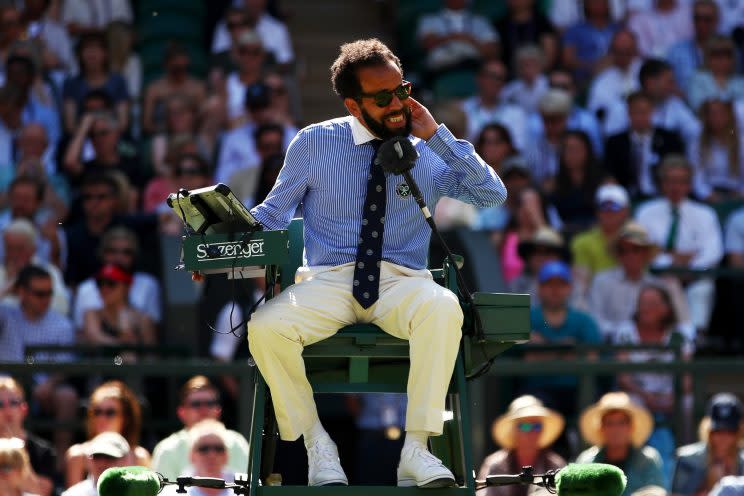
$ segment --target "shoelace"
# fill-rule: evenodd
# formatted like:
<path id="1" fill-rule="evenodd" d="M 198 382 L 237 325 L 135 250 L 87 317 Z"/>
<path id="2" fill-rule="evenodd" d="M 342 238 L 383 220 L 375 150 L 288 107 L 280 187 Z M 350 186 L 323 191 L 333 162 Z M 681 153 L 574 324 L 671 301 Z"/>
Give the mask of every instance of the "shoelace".
<path id="1" fill-rule="evenodd" d="M 322 442 L 315 442 L 308 451 L 310 455 L 317 460 L 316 465 L 323 466 L 323 468 L 335 468 L 338 463 L 338 459 L 337 455 L 330 445 Z M 325 466 L 330 464 L 331 467 Z"/>
<path id="2" fill-rule="evenodd" d="M 425 465 L 428 467 L 441 466 L 442 464 L 441 460 L 439 459 L 426 449 L 417 446 L 413 448 L 411 456 L 412 458 L 416 457 L 424 461 Z"/>

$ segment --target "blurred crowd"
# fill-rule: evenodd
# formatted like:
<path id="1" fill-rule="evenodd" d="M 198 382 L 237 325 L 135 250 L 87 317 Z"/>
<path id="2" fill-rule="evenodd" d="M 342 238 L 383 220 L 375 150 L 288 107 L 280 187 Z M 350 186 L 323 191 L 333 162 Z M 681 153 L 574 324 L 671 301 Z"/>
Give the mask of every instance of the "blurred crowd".
<path id="1" fill-rule="evenodd" d="M 414 49 L 399 35 L 398 48 L 415 94 L 459 137 L 470 140 L 482 159 L 504 179 L 510 197 L 502 207 L 479 210 L 455 200 L 442 200 L 434 213 L 439 228 L 486 235 L 492 248 L 492 277 L 510 291 L 530 294 L 533 344 L 557 347 L 548 353 L 525 348 L 523 359 L 537 362 L 571 355 L 564 345 L 617 345 L 616 357 L 633 362 L 688 360 L 702 349 L 744 349 L 735 321 L 744 321 L 737 295 L 743 280 L 716 278 L 715 269 L 744 267 L 744 94 L 744 4 L 722 0 L 508 0 L 504 2 L 445 0 L 422 5 L 408 34 Z M 303 122 L 293 42 L 277 1 L 225 0 L 202 48 L 176 36 L 160 41 L 158 71 L 148 70 L 138 20 L 153 13 L 136 0 L 0 0 L 0 362 L 71 361 L 112 347 L 126 364 L 159 357 L 168 343 L 160 237 L 181 235 L 183 225 L 166 204 L 168 193 L 224 182 L 248 208 L 264 200 L 276 179 L 286 148 Z M 172 478 L 184 472 L 213 476 L 246 466 L 246 439 L 220 422 L 223 403 L 239 396 L 235 380 L 194 378 L 184 383 L 175 416 L 185 427 L 166 439 L 139 439 L 152 385 L 127 385 L 97 373 L 83 379 L 38 373 L 26 384 L 0 379 L 0 490 L 0 494 L 49 494 L 64 488 L 69 496 L 95 493 L 94 480 L 109 465 L 144 464 Z M 614 377 L 589 419 L 576 410 L 575 376 L 531 377 L 515 384 L 514 403 L 494 427 L 494 441 L 502 448 L 483 464 L 510 472 L 526 464 L 552 469 L 568 459 L 605 460 L 642 473 L 629 487 L 656 486 L 682 494 L 707 494 L 724 475 L 744 475 L 744 456 L 735 449 L 742 407 L 731 394 L 708 406 L 708 429 L 692 449 L 672 433 L 673 416 L 681 407 L 691 422 L 692 377 L 683 377 L 680 396 L 670 374 L 636 373 Z M 352 413 L 362 452 L 388 453 L 400 437 L 405 402 L 394 395 L 349 398 L 334 409 Z M 194 285 L 200 295 L 199 325 L 229 331 L 262 292 L 248 283 L 237 296 L 226 282 L 210 278 Z M 244 358 L 245 342 L 226 332 L 205 335 L 202 354 L 221 362 Z M 23 429 L 27 415 L 68 425 L 86 415 L 86 438 L 70 429 L 54 429 L 46 440 Z M 580 454 L 577 428 L 589 450 Z M 556 453 L 541 452 L 557 440 Z"/>

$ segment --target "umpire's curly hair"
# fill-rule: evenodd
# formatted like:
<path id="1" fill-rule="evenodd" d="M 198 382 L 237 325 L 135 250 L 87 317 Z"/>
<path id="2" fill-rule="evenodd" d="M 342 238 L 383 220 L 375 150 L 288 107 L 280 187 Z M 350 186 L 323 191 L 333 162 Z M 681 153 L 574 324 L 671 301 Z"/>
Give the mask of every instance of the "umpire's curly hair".
<path id="1" fill-rule="evenodd" d="M 361 92 L 361 87 L 357 75 L 357 70 L 362 67 L 382 65 L 392 61 L 402 73 L 402 68 L 399 58 L 383 43 L 379 39 L 373 38 L 372 39 L 360 40 L 344 44 L 340 48 L 340 54 L 331 67 L 331 80 L 334 92 L 341 98 L 357 98 Z"/>

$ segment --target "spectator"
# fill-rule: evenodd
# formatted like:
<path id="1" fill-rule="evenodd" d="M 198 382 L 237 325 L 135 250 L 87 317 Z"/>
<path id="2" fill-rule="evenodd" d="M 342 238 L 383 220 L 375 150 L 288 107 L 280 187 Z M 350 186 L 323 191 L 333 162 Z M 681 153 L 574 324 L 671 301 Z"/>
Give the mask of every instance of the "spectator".
<path id="1" fill-rule="evenodd" d="M 249 122 L 227 133 L 222 144 L 215 173 L 215 181 L 230 184 L 232 175 L 244 168 L 259 167 L 260 159 L 254 138 L 254 133 L 257 127 L 264 124 L 272 123 L 272 97 L 269 88 L 263 83 L 258 83 L 247 87 L 245 98 L 245 105 L 251 118 Z M 294 126 L 284 125 L 283 150 L 285 150 L 298 131 Z"/>
<path id="2" fill-rule="evenodd" d="M 700 111 L 703 128 L 701 134 L 697 140 L 690 144 L 688 155 L 695 169 L 693 190 L 696 197 L 709 203 L 721 201 L 741 199 L 744 195 L 744 143 L 734 111 L 734 107 L 731 101 L 714 98 L 706 100 L 701 106 Z"/>
<path id="3" fill-rule="evenodd" d="M 611 18 L 610 0 L 590 0 L 583 3 L 584 20 L 567 28 L 563 34 L 561 59 L 564 67 L 571 71 L 581 89 L 585 88 L 594 75 L 605 67 L 608 63 L 607 56 L 612 38 L 616 32 L 620 29 L 620 25 Z"/>
<path id="4" fill-rule="evenodd" d="M 528 293 L 531 297 L 531 306 L 539 305 L 538 282 L 537 276 L 544 264 L 553 261 L 562 261 L 567 262 L 571 255 L 567 252 L 564 240 L 560 233 L 549 227 L 543 226 L 535 231 L 531 239 L 527 239 L 520 241 L 517 248 L 519 257 L 521 272 L 512 271 L 505 263 L 502 272 L 511 292 L 518 293 Z"/>
<path id="5" fill-rule="evenodd" d="M 21 91 L 17 88 L 7 85 L 0 87 L 0 164 L 6 165 L 14 162 L 13 144 L 16 136 L 22 127 L 23 123 L 22 115 L 23 109 L 23 103 Z"/>
<path id="6" fill-rule="evenodd" d="M 291 100 L 288 82 L 288 78 L 276 72 L 269 72 L 264 75 L 263 81 L 269 89 L 271 94 L 271 106 L 273 115 L 272 119 L 279 124 L 291 126 L 295 126 L 298 121 L 298 112 L 295 105 Z"/>
<path id="7" fill-rule="evenodd" d="M 573 268 L 579 293 L 583 297 L 594 275 L 599 272 L 616 266 L 617 262 L 611 251 L 610 246 L 614 238 L 620 231 L 623 225 L 628 218 L 630 202 L 627 193 L 621 186 L 613 184 L 605 184 L 596 191 L 595 202 L 598 222 L 595 227 L 583 233 L 577 235 L 571 242 L 571 252 L 573 256 Z"/>
<path id="8" fill-rule="evenodd" d="M 207 419 L 218 420 L 221 414 L 221 409 L 218 391 L 205 376 L 195 376 L 188 380 L 181 390 L 180 401 L 176 414 L 184 425 L 183 429 L 171 435 L 158 443 L 153 452 L 152 469 L 173 480 L 184 472 L 189 463 L 189 431 L 197 422 Z M 225 434 L 228 455 L 227 465 L 232 470 L 242 470 L 248 465 L 248 443 L 242 435 L 232 430 L 227 430 Z"/>
<path id="9" fill-rule="evenodd" d="M 558 62 L 558 37 L 554 27 L 548 19 L 536 9 L 535 0 L 507 0 L 507 14 L 496 22 L 495 26 L 498 32 L 502 49 L 502 58 L 512 73 L 516 65 L 515 54 L 520 47 L 527 44 L 537 44 L 543 51 L 545 62 L 545 67 L 550 69 Z"/>
<path id="10" fill-rule="evenodd" d="M 96 276 L 96 284 L 100 293 L 103 306 L 97 309 L 88 309 L 83 316 L 82 337 L 87 344 L 95 346 L 139 346 L 154 347 L 157 343 L 155 326 L 149 316 L 131 306 L 129 300 L 133 279 L 133 275 L 129 270 L 117 265 L 108 263 L 102 266 Z M 121 353 L 125 361 L 136 361 L 139 355 L 130 351 Z"/>
<path id="11" fill-rule="evenodd" d="M 4 414 L 0 416 L 0 437 L 9 438 L 17 438 L 22 441 L 30 462 L 30 476 L 27 481 L 31 483 L 26 489 L 43 496 L 49 496 L 53 493 L 57 464 L 57 455 L 50 443 L 30 432 L 24 426 L 24 422 L 29 412 L 29 406 L 25 398 L 25 393 L 22 387 L 15 379 L 6 376 L 0 378 L 0 401 L 3 405 Z"/>
<path id="12" fill-rule="evenodd" d="M 136 232 L 140 241 L 149 240 L 148 234 L 156 229 L 157 217 L 150 215 L 123 215 L 119 198 L 121 187 L 111 172 L 98 172 L 86 176 L 80 189 L 81 193 L 82 215 L 80 219 L 67 225 L 65 231 L 69 254 L 65 275 L 66 280 L 73 289 L 84 280 L 96 273 L 100 265 L 97 256 L 100 238 L 107 229 L 116 225 L 125 225 Z"/>
<path id="13" fill-rule="evenodd" d="M 103 236 L 100 244 L 99 257 L 103 265 L 117 265 L 132 273 L 132 281 L 129 291 L 128 300 L 133 308 L 148 317 L 151 322 L 156 325 L 160 323 L 162 317 L 161 300 L 161 289 L 158 280 L 150 274 L 134 270 L 140 252 L 139 247 L 139 240 L 133 231 L 123 226 L 116 226 L 107 231 Z M 101 292 L 94 278 L 88 278 L 78 286 L 72 313 L 74 323 L 77 329 L 83 329 L 85 314 L 89 311 L 102 309 L 104 305 Z"/>
<path id="14" fill-rule="evenodd" d="M 602 124 L 603 129 L 607 129 L 607 125 L 611 120 L 611 114 L 620 112 L 619 103 L 625 100 L 627 96 L 640 88 L 638 76 L 642 61 L 638 54 L 636 39 L 634 34 L 630 31 L 622 29 L 615 33 L 611 41 L 609 53 L 610 65 L 597 73 L 590 86 L 587 101 L 587 108 L 597 115 L 598 119 Z"/>
<path id="15" fill-rule="evenodd" d="M 493 246 L 497 247 L 501 245 L 503 232 L 513 220 L 521 204 L 522 192 L 532 186 L 532 178 L 527 164 L 523 157 L 513 154 L 505 159 L 498 172 L 508 191 L 509 195 L 503 205 L 478 210 L 476 219 L 474 220 L 473 229 L 491 231 L 492 241 Z M 553 221 L 558 218 L 554 208 L 549 207 L 554 215 Z M 480 151 L 479 155 L 486 160 Z M 495 169 L 494 164 L 487 162 Z M 496 123 L 492 126 L 501 126 Z"/>
<path id="16" fill-rule="evenodd" d="M 555 206 L 563 222 L 563 233 L 570 237 L 589 228 L 595 221 L 594 211 L 596 192 L 602 179 L 603 173 L 595 157 L 590 140 L 587 134 L 581 131 L 567 131 L 562 138 L 560 147 L 558 172 L 555 183 L 555 188 L 550 198 L 551 204 Z"/>
<path id="17" fill-rule="evenodd" d="M 649 95 L 654 105 L 652 120 L 655 126 L 678 132 L 683 138 L 686 143 L 692 142 L 699 135 L 701 126 L 698 120 L 680 97 L 676 95 L 678 91 L 672 68 L 667 62 L 659 59 L 649 59 L 644 62 L 639 72 L 639 78 L 641 89 Z"/>
<path id="18" fill-rule="evenodd" d="M 55 204 L 50 202 L 49 209 L 44 204 L 49 188 L 43 181 L 44 173 L 38 170 L 39 175 L 27 174 L 18 175 L 10 184 L 8 190 L 8 208 L 0 214 L 0 230 L 4 229 L 15 219 L 27 219 L 35 225 L 39 236 L 37 240 L 36 254 L 41 262 L 48 263 L 61 267 L 66 256 L 63 232 L 62 228 L 58 226 L 59 219 L 54 216 L 64 212 L 52 210 Z M 25 140 L 32 131 L 26 130 Z M 2 247 L 0 243 L 0 254 L 2 254 Z"/>
<path id="19" fill-rule="evenodd" d="M 248 87 L 262 82 L 262 77 L 265 59 L 265 52 L 261 38 L 256 32 L 247 30 L 241 33 L 238 37 L 235 49 L 237 64 L 236 70 L 228 75 L 225 82 L 226 112 L 228 120 L 228 127 L 235 128 L 240 126 L 250 120 L 246 107 L 246 91 Z"/>
<path id="20" fill-rule="evenodd" d="M 671 46 L 667 54 L 667 59 L 673 68 L 676 80 L 685 94 L 687 94 L 688 86 L 694 74 L 703 67 L 703 53 L 709 39 L 715 34 L 720 18 L 718 4 L 713 0 L 695 0 L 692 7 L 692 20 L 694 35 Z"/>
<path id="21" fill-rule="evenodd" d="M 729 475 L 744 476 L 744 451 L 737 445 L 742 433 L 742 421 L 743 409 L 740 400 L 731 393 L 718 393 L 711 398 L 706 409 L 706 416 L 701 420 L 699 432 L 700 442 L 681 447 L 677 451 L 676 465 L 672 485 L 672 494 L 682 496 L 694 496 L 708 493 L 720 479 Z"/>
<path id="22" fill-rule="evenodd" d="M 0 306 L 0 361 L 19 363 L 25 363 L 29 355 L 27 348 L 33 346 L 69 346 L 74 344 L 74 331 L 70 322 L 66 317 L 51 308 L 51 298 L 53 293 L 52 279 L 47 271 L 34 265 L 28 265 L 17 275 L 16 284 L 19 301 L 18 307 Z M 78 396 L 74 389 L 64 382 L 64 377 L 59 374 L 34 374 L 33 379 L 33 397 L 44 414 L 52 414 L 57 422 L 64 424 L 74 421 Z M 71 445 L 72 433 L 67 429 L 60 428 L 54 432 L 54 442 L 57 453 L 62 453 Z M 39 352 L 32 355 L 37 362 L 68 362 L 72 360 L 70 353 Z"/>
<path id="23" fill-rule="evenodd" d="M 85 97 L 89 91 L 99 89 L 105 91 L 111 99 L 115 108 L 116 117 L 121 124 L 121 129 L 126 130 L 129 126 L 129 97 L 126 80 L 119 74 L 111 71 L 107 41 L 102 32 L 91 32 L 81 36 L 76 48 L 76 55 L 79 67 L 79 73 L 75 76 L 70 77 L 64 82 L 63 91 L 63 121 L 65 130 L 71 134 L 75 132 L 79 120 L 83 115 L 83 105 Z M 75 2 L 67 2 L 67 5 Z"/>
<path id="24" fill-rule="evenodd" d="M 126 444 L 128 449 L 116 458 L 122 458 L 123 465 L 150 466 L 150 453 L 138 444 L 140 435 L 142 417 L 140 403 L 132 391 L 120 380 L 106 382 L 95 388 L 89 399 L 87 411 L 86 424 L 88 438 L 86 442 L 71 446 L 65 454 L 66 464 L 65 475 L 66 486 L 69 487 L 85 479 L 87 474 L 96 478 L 100 474 L 91 469 L 88 459 L 102 437 L 108 440 L 119 439 L 119 444 Z"/>
<path id="25" fill-rule="evenodd" d="M 526 187 L 518 193 L 519 195 L 515 202 L 503 236 L 495 236 L 491 239 L 500 250 L 502 263 L 502 269 L 506 282 L 510 281 L 523 271 L 524 261 L 519 255 L 518 246 L 520 242 L 531 240 L 541 228 L 549 225 L 555 227 L 550 217 L 554 209 L 548 205 L 542 195 L 532 187 Z"/>
<path id="26" fill-rule="evenodd" d="M 43 185 L 43 189 L 44 211 L 47 215 L 52 214 L 53 220 L 58 221 L 63 219 L 66 215 L 70 200 L 69 186 L 65 178 L 61 174 L 57 174 L 57 166 L 54 156 L 50 153 L 48 134 L 43 125 L 39 123 L 31 122 L 22 127 L 15 141 L 16 155 L 14 162 L 0 165 L 0 191 L 6 192 L 14 178 L 21 176 L 30 176 Z"/>
<path id="27" fill-rule="evenodd" d="M 504 64 L 495 58 L 483 62 L 477 74 L 477 94 L 463 101 L 462 107 L 467 117 L 467 138 L 474 140 L 486 125 L 492 123 L 498 123 L 506 127 L 509 131 L 515 146 L 518 150 L 525 150 L 528 141 L 527 128 L 527 115 L 525 111 L 517 106 L 502 101 L 502 91 L 507 78 L 507 70 Z"/>
<path id="28" fill-rule="evenodd" d="M 124 130 L 117 118 L 112 113 L 104 112 L 95 114 L 85 114 L 77 127 L 73 139 L 66 151 L 63 164 L 71 184 L 74 188 L 78 188 L 83 180 L 83 176 L 94 171 L 117 170 L 122 172 L 131 184 L 139 188 L 144 187 L 145 180 L 136 150 L 120 138 Z M 83 145 L 88 138 L 95 152 L 95 158 L 83 162 Z M 135 205 L 137 201 L 136 191 L 132 201 Z"/>
<path id="29" fill-rule="evenodd" d="M 177 158 L 174 172 L 173 185 L 173 191 L 177 191 L 182 188 L 188 191 L 195 189 L 206 187 L 213 184 L 212 175 L 209 170 L 209 165 L 200 155 L 193 153 L 186 153 Z M 184 223 L 164 201 L 161 201 L 156 210 L 160 218 L 160 228 L 163 233 L 174 235 L 183 233 Z"/>
<path id="30" fill-rule="evenodd" d="M 130 447 L 125 438 L 115 432 L 102 432 L 89 442 L 85 450 L 85 463 L 87 467 L 88 477 L 76 483 L 63 492 L 61 496 L 98 496 L 97 485 L 100 476 L 107 468 L 128 466 L 131 452 Z"/>
<path id="31" fill-rule="evenodd" d="M 75 72 L 76 64 L 72 48 L 72 43 L 65 27 L 58 22 L 49 15 L 50 0 L 25 0 L 21 19 L 27 38 L 40 40 L 43 44 L 43 64 L 45 71 L 52 71 L 51 76 L 55 79 L 59 76 Z"/>
<path id="32" fill-rule="evenodd" d="M 224 13 L 224 25 L 229 38 L 229 42 L 226 47 L 216 51 L 212 54 L 209 65 L 209 73 L 208 77 L 210 84 L 214 87 L 219 87 L 224 85 L 224 77 L 237 69 L 237 54 L 235 50 L 239 36 L 245 31 L 252 30 L 248 22 L 246 15 L 245 10 L 236 6 L 229 6 Z"/>
<path id="33" fill-rule="evenodd" d="M 173 43 L 168 46 L 165 56 L 164 65 L 165 71 L 164 75 L 148 84 L 145 91 L 143 107 L 143 132 L 151 134 L 168 130 L 167 102 L 171 96 L 178 95 L 195 105 L 199 102 L 203 102 L 207 96 L 206 88 L 204 82 L 189 75 L 191 60 L 190 54 L 183 46 Z M 195 109 L 195 119 L 198 114 L 198 109 Z"/>
<path id="34" fill-rule="evenodd" d="M 0 9 L 0 22 L 3 28 L 0 32 L 0 66 L 4 70 L 6 61 L 8 57 L 10 46 L 16 41 L 20 39 L 23 34 L 23 27 L 21 23 L 21 19 L 19 10 L 11 4 L 4 4 Z"/>
<path id="35" fill-rule="evenodd" d="M 525 152 L 535 182 L 543 188 L 548 193 L 552 192 L 555 186 L 555 177 L 558 171 L 559 151 L 559 144 L 567 128 L 568 117 L 571 111 L 572 105 L 571 96 L 565 91 L 557 89 L 550 89 L 541 97 L 538 107 L 544 130 L 544 134 L 531 137 L 531 143 Z"/>
<path id="36" fill-rule="evenodd" d="M 112 72 L 120 74 L 125 80 L 127 84 L 127 91 L 133 103 L 132 112 L 139 116 L 139 101 L 142 93 L 143 73 L 142 64 L 139 55 L 134 52 L 135 34 L 132 25 L 122 20 L 118 20 L 110 22 L 106 29 L 106 35 L 110 57 L 110 63 Z"/>
<path id="37" fill-rule="evenodd" d="M 512 137 L 507 127 L 501 124 L 494 123 L 484 125 L 475 141 L 476 151 L 487 164 L 502 178 L 504 161 L 508 158 L 517 154 L 518 152 L 512 140 Z"/>
<path id="38" fill-rule="evenodd" d="M 510 404 L 507 412 L 494 421 L 491 431 L 494 442 L 502 448 L 487 456 L 481 465 L 478 476 L 479 481 L 493 474 L 518 474 L 524 466 L 532 466 L 536 473 L 544 473 L 564 467 L 566 463 L 564 459 L 549 448 L 562 433 L 565 423 L 564 419 L 559 413 L 544 407 L 541 401 L 533 396 L 525 395 L 514 399 Z M 486 496 L 526 496 L 531 493 L 527 486 L 500 486 L 491 487 L 480 493 Z"/>
<path id="39" fill-rule="evenodd" d="M 243 8 L 247 25 L 258 33 L 266 51 L 270 53 L 281 72 L 288 72 L 295 57 L 293 50 L 289 31 L 284 23 L 272 16 L 266 11 L 267 5 L 267 0 L 243 0 Z M 212 43 L 212 53 L 217 53 L 230 48 L 231 40 L 225 21 L 220 21 L 216 27 Z"/>
<path id="40" fill-rule="evenodd" d="M 701 104 L 705 101 L 712 98 L 728 100 L 738 100 L 744 98 L 744 77 L 736 74 L 736 51 L 733 42 L 728 38 L 718 35 L 709 38 L 705 44 L 704 59 L 704 65 L 690 78 L 687 96 L 687 100 L 692 110 L 698 110 Z"/>
<path id="41" fill-rule="evenodd" d="M 680 328 L 687 327 L 682 334 L 686 336 L 694 336 L 694 329 L 689 329 L 690 324 L 687 306 L 682 288 L 677 280 L 671 277 L 661 278 L 650 274 L 648 267 L 660 248 L 651 241 L 645 228 L 636 222 L 628 221 L 612 241 L 611 251 L 620 264 L 616 267 L 604 270 L 596 274 L 587 293 L 590 313 L 597 322 L 606 341 L 615 341 L 619 327 L 622 323 L 633 320 L 638 304 L 638 295 L 642 287 L 652 284 L 664 287 L 671 296 L 674 308 L 678 317 Z"/>
<path id="42" fill-rule="evenodd" d="M 419 44 L 424 48 L 426 68 L 433 77 L 439 76 L 449 71 L 476 68 L 481 60 L 497 57 L 499 53 L 499 37 L 487 19 L 470 11 L 468 2 L 461 0 L 446 0 L 441 11 L 422 16 L 418 23 L 416 34 Z"/>
<path id="43" fill-rule="evenodd" d="M 662 248 L 662 252 L 655 260 L 653 265 L 660 268 L 677 267 L 696 269 L 708 269 L 717 266 L 723 255 L 722 237 L 719 222 L 714 210 L 710 207 L 688 199 L 691 188 L 692 168 L 687 160 L 679 156 L 668 156 L 660 166 L 659 174 L 662 197 L 648 202 L 638 209 L 635 217 L 647 230 L 651 239 Z M 712 309 L 714 294 L 713 281 L 706 277 L 684 276 L 681 279 L 686 292 L 692 322 L 698 330 L 707 328 Z"/>
<path id="44" fill-rule="evenodd" d="M 658 285 L 645 285 L 639 290 L 636 310 L 631 321 L 627 321 L 619 326 L 616 332 L 611 338 L 612 343 L 620 346 L 627 345 L 678 347 L 680 351 L 679 357 L 674 351 L 630 351 L 618 353 L 619 358 L 632 362 L 671 362 L 679 359 L 688 361 L 694 352 L 694 345 L 683 332 L 670 294 L 665 287 Z M 654 417 L 655 427 L 647 443 L 658 451 L 662 458 L 665 487 L 669 487 L 672 475 L 675 441 L 672 429 L 676 393 L 675 389 L 674 378 L 671 374 L 641 372 L 639 373 L 621 373 L 618 377 L 618 386 L 628 393 L 637 403 L 646 407 Z M 690 377 L 684 376 L 684 385 L 685 395 L 689 395 L 691 388 Z M 681 397 L 677 401 L 684 401 Z"/>
<path id="45" fill-rule="evenodd" d="M 26 492 L 33 483 L 29 484 L 29 479 L 33 476 L 28 455 L 25 449 L 23 440 L 15 437 L 12 438 L 0 437 L 0 468 L 0 486 L 3 496 L 39 496 L 35 493 Z"/>
<path id="46" fill-rule="evenodd" d="M 734 476 L 725 476 L 718 481 L 709 494 L 709 496 L 741 496 L 744 492 L 744 477 Z"/>
<path id="47" fill-rule="evenodd" d="M 574 131 L 581 131 L 587 134 L 590 139 L 593 148 L 594 154 L 598 157 L 602 155 L 602 131 L 599 122 L 593 113 L 582 107 L 576 103 L 577 94 L 577 90 L 572 73 L 563 69 L 553 69 L 548 75 L 548 80 L 550 88 L 557 89 L 568 92 L 571 97 L 573 104 L 567 122 L 567 129 Z M 541 120 L 535 118 L 534 113 L 530 120 L 530 125 L 534 126 L 535 124 L 542 125 Z"/>
<path id="48" fill-rule="evenodd" d="M 549 86 L 547 76 L 543 73 L 544 67 L 543 54 L 537 45 L 524 45 L 516 51 L 516 66 L 517 78 L 508 83 L 504 89 L 501 96 L 502 100 L 519 106 L 528 113 L 537 112 L 539 101 L 548 90 Z"/>
<path id="49" fill-rule="evenodd" d="M 212 157 L 217 137 L 208 131 L 205 125 L 206 121 L 201 118 L 198 107 L 198 100 L 193 100 L 182 94 L 173 94 L 165 99 L 165 129 L 153 137 L 151 146 L 152 150 L 152 162 L 156 176 L 163 179 L 171 179 L 173 163 L 167 163 L 167 153 L 176 139 L 185 139 L 194 143 L 199 154 L 204 157 Z"/>
<path id="50" fill-rule="evenodd" d="M 254 132 L 253 138 L 259 158 L 259 166 L 255 167 L 245 168 L 234 173 L 230 178 L 228 185 L 236 196 L 241 200 L 243 204 L 250 208 L 257 204 L 256 199 L 257 190 L 260 176 L 263 172 L 263 165 L 270 156 L 283 155 L 284 141 L 284 128 L 278 124 L 264 124 L 257 127 Z M 271 182 L 269 189 L 273 186 L 274 182 Z M 263 193 L 269 193 L 264 189 Z"/>
<path id="51" fill-rule="evenodd" d="M 649 446 L 644 446 L 654 427 L 654 422 L 650 413 L 643 407 L 636 404 L 625 392 L 612 392 L 606 394 L 595 404 L 586 409 L 581 415 L 579 423 L 582 436 L 591 447 L 579 454 L 575 463 L 605 463 L 617 466 L 627 475 L 627 485 L 622 496 L 629 496 L 637 490 L 648 485 L 664 486 L 661 457 L 655 449 Z"/>
<path id="52" fill-rule="evenodd" d="M 40 61 L 41 56 L 38 48 L 35 44 L 27 42 L 19 43 L 13 45 L 6 61 L 6 79 L 5 83 L 19 89 L 19 103 L 22 107 L 22 123 L 38 122 L 44 126 L 49 139 L 49 145 L 47 153 L 53 153 L 61 137 L 62 132 L 59 123 L 59 116 L 54 102 L 52 90 L 48 86 L 41 78 Z"/>
<path id="53" fill-rule="evenodd" d="M 61 314 L 66 315 L 70 305 L 68 293 L 60 269 L 48 262 L 44 262 L 36 255 L 39 235 L 33 224 L 27 219 L 19 218 L 9 223 L 2 232 L 4 260 L 0 268 L 0 286 L 2 290 L 2 303 L 14 306 L 18 304 L 17 284 L 21 271 L 30 264 L 34 264 L 42 268 L 51 276 L 53 292 L 51 298 L 51 307 Z"/>
<path id="54" fill-rule="evenodd" d="M 627 110 L 629 126 L 622 132 L 609 136 L 605 144 L 605 170 L 636 199 L 651 196 L 657 193 L 657 172 L 658 162 L 668 155 L 685 153 L 682 139 L 678 133 L 653 125 L 653 101 L 647 93 L 635 92 L 627 98 Z"/>
<path id="55" fill-rule="evenodd" d="M 123 21 L 131 24 L 133 18 L 130 0 L 92 0 L 64 0 L 62 8 L 61 17 L 71 35 L 81 39 L 92 32 L 97 33 L 104 29 L 113 21 Z"/>
<path id="56" fill-rule="evenodd" d="M 645 57 L 664 57 L 671 46 L 683 40 L 689 39 L 693 33 L 689 2 L 680 0 L 654 0 L 654 6 L 647 11 L 637 13 L 631 17 L 628 22 L 629 29 L 634 32 L 638 40 L 639 52 Z"/>
<path id="57" fill-rule="evenodd" d="M 596 324 L 589 315 L 576 309 L 569 303 L 572 291 L 572 278 L 570 266 L 562 261 L 551 261 L 544 264 L 540 269 L 537 276 L 540 305 L 531 308 L 530 317 L 532 329 L 531 343 L 561 344 L 571 348 L 579 344 L 591 345 L 601 343 L 601 335 Z M 525 379 L 521 393 L 532 394 L 542 400 L 548 407 L 556 409 L 565 416 L 570 417 L 576 413 L 575 393 L 578 382 L 577 376 L 565 375 L 535 376 Z M 554 353 L 526 353 L 525 360 L 537 363 L 542 360 L 560 360 L 560 352 Z"/>

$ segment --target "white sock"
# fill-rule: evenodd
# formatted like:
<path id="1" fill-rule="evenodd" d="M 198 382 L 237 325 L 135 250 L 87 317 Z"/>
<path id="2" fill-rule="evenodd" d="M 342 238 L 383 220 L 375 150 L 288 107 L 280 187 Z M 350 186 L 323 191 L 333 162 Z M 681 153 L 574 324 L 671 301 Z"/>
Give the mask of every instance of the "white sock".
<path id="1" fill-rule="evenodd" d="M 418 443 L 424 446 L 424 448 L 428 449 L 427 445 L 428 441 L 429 433 L 425 431 L 407 431 L 405 437 L 403 449 L 407 448 L 410 444 L 414 443 Z"/>
<path id="2" fill-rule="evenodd" d="M 323 427 L 319 419 L 312 425 L 312 426 L 303 433 L 304 441 L 306 447 L 308 447 L 311 443 L 319 438 L 324 437 L 331 438 Z"/>

